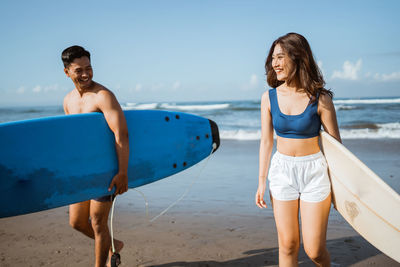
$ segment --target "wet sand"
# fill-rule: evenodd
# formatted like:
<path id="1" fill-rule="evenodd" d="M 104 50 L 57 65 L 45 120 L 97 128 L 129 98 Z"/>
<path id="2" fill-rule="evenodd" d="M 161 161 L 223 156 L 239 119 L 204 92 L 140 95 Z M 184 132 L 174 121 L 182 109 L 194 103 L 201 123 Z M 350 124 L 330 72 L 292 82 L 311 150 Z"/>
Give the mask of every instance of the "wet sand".
<path id="1" fill-rule="evenodd" d="M 121 255 L 123 266 L 278 266 L 277 238 L 272 210 L 259 210 L 254 203 L 254 194 L 257 187 L 258 167 L 258 142 L 248 141 L 223 141 L 220 149 L 210 160 L 201 173 L 204 162 L 176 176 L 139 188 L 146 196 L 149 203 L 149 217 L 145 215 L 144 200 L 134 189 L 117 198 L 116 209 L 114 219 L 115 237 L 124 241 L 125 245 Z M 68 227 L 68 207 L 64 207 L 42 212 L 9 218 L 0 219 L 0 266 L 92 266 L 94 262 L 94 242 Z M 376 249 L 356 233 L 332 207 L 328 229 L 328 246 L 334 266 L 400 266 L 399 264 Z M 400 170 L 400 140 L 345 140 L 344 144 L 373 170 L 399 192 Z M 167 213 L 152 223 L 147 222 L 181 196 L 190 185 L 194 178 L 195 183 L 185 198 Z M 299 258 L 300 266 L 313 266 L 301 247 Z"/>

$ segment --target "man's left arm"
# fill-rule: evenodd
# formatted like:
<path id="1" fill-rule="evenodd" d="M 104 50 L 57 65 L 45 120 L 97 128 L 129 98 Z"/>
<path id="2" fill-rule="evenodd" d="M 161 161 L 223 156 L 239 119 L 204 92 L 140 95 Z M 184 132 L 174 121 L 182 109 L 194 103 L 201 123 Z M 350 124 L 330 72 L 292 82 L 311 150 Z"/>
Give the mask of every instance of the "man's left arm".
<path id="1" fill-rule="evenodd" d="M 97 103 L 99 108 L 104 115 L 108 125 L 114 134 L 115 138 L 115 144 L 118 161 L 118 172 L 113 178 L 108 189 L 110 192 L 115 185 L 116 188 L 115 194 L 122 194 L 128 190 L 128 178 L 127 174 L 128 170 L 129 152 L 129 143 L 128 130 L 126 120 L 123 112 L 121 107 L 116 98 L 112 92 L 107 90 L 101 90 L 98 94 L 98 99 Z"/>

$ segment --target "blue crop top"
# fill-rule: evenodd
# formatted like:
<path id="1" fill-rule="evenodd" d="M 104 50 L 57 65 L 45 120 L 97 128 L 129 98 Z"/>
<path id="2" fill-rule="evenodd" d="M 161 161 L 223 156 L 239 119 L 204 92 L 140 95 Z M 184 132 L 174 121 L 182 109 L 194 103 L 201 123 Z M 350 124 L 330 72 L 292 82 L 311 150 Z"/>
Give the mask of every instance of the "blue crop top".
<path id="1" fill-rule="evenodd" d="M 277 135 L 281 137 L 299 139 L 303 139 L 310 138 L 318 136 L 320 131 L 321 125 L 321 121 L 317 111 L 318 107 L 318 100 L 319 94 L 317 94 L 317 98 L 315 102 L 310 102 L 304 111 L 304 112 L 298 115 L 287 115 L 282 113 L 280 109 L 278 104 L 276 88 L 269 90 L 270 107 L 272 118 L 273 127 Z"/>

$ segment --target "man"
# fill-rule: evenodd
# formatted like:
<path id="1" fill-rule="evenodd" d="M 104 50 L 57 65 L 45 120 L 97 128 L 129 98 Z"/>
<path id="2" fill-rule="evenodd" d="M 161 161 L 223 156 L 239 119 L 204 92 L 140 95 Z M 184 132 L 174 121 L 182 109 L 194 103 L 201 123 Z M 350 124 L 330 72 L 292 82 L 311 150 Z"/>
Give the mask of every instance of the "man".
<path id="1" fill-rule="evenodd" d="M 127 125 L 123 112 L 114 94 L 108 89 L 92 80 L 93 74 L 90 58 L 90 53 L 80 46 L 72 46 L 62 51 L 62 59 L 64 66 L 64 73 L 71 79 L 75 86 L 75 88 L 65 96 L 63 105 L 65 114 L 73 114 L 95 112 L 102 112 L 108 124 L 109 128 L 113 131 L 115 138 L 115 143 L 119 167 L 119 171 L 113 178 L 109 186 L 108 191 L 112 190 L 115 185 L 116 190 L 114 194 L 122 194 L 128 190 L 128 179 L 127 174 L 129 154 L 129 143 Z M 69 209 L 70 225 L 87 236 L 95 240 L 95 266 L 99 267 L 105 265 L 108 257 L 112 255 L 111 248 L 111 239 L 108 227 L 108 218 L 113 196 L 110 195 L 70 205 Z M 118 240 L 114 240 L 115 247 L 117 253 L 121 250 L 124 243 Z"/>

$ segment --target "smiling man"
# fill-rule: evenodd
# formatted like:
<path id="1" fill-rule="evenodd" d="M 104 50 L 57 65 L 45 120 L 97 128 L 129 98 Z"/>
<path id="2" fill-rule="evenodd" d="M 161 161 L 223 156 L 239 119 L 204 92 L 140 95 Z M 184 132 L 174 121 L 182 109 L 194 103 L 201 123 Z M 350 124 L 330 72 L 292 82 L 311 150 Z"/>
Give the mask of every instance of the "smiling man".
<path id="1" fill-rule="evenodd" d="M 115 185 L 116 190 L 114 194 L 122 194 L 128 190 L 128 178 L 127 173 L 129 154 L 129 144 L 127 124 L 122 110 L 114 94 L 108 89 L 92 80 L 93 74 L 90 58 L 90 53 L 80 46 L 72 46 L 62 51 L 62 59 L 64 66 L 64 73 L 71 79 L 76 87 L 64 97 L 64 108 L 65 114 L 74 114 L 94 112 L 102 112 L 107 122 L 115 137 L 115 144 L 119 167 L 118 172 L 112 179 L 108 189 L 110 192 Z M 112 202 L 113 195 L 107 195 L 102 197 L 70 205 L 69 209 L 70 225 L 87 236 L 95 240 L 95 266 L 105 266 L 108 255 L 111 255 L 111 239 L 108 227 L 108 217 Z M 121 250 L 124 243 L 118 240 L 114 240 L 115 247 L 117 253 Z"/>

